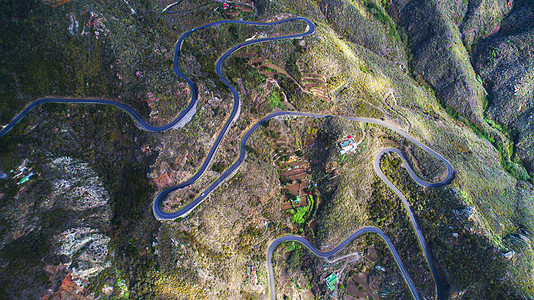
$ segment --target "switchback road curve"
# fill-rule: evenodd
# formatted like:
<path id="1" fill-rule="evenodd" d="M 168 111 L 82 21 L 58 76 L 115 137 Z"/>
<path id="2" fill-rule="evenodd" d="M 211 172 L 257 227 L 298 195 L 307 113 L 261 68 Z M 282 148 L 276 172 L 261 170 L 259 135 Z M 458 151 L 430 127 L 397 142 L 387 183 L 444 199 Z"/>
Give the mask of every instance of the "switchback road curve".
<path id="1" fill-rule="evenodd" d="M 413 297 L 417 300 L 421 299 L 414 285 L 393 244 L 387 235 L 379 229 L 375 227 L 364 227 L 355 232 L 332 250 L 325 252 L 321 252 L 316 248 L 306 239 L 300 236 L 292 235 L 284 236 L 275 240 L 269 247 L 267 253 L 268 273 L 270 285 L 271 299 L 276 300 L 275 293 L 276 292 L 274 275 L 272 263 L 272 255 L 277 246 L 284 242 L 292 241 L 299 242 L 311 251 L 315 255 L 322 258 L 328 258 L 336 254 L 350 243 L 361 235 L 367 233 L 373 233 L 377 234 L 385 241 L 397 264 L 408 286 Z"/>
<path id="2" fill-rule="evenodd" d="M 222 65 L 228 56 L 240 48 L 244 46 L 270 41 L 297 38 L 312 34 L 315 30 L 315 25 L 307 19 L 300 17 L 296 17 L 274 22 L 253 22 L 238 20 L 224 20 L 211 23 L 192 29 L 181 36 L 176 43 L 173 70 L 178 77 L 186 81 L 191 91 L 191 100 L 186 108 L 180 112 L 178 116 L 169 124 L 161 126 L 154 126 L 149 124 L 133 109 L 127 105 L 116 101 L 105 99 L 84 99 L 62 98 L 42 98 L 35 101 L 27 106 L 8 124 L 0 131 L 0 139 L 6 134 L 28 113 L 37 106 L 48 103 L 68 103 L 91 104 L 104 104 L 114 106 L 124 111 L 134 119 L 139 128 L 151 132 L 162 132 L 174 128 L 183 127 L 192 117 L 196 111 L 196 107 L 198 99 L 198 89 L 195 83 L 184 75 L 179 67 L 179 59 L 184 40 L 195 31 L 211 27 L 216 27 L 222 24 L 242 24 L 260 26 L 271 26 L 289 22 L 300 21 L 306 22 L 308 26 L 307 31 L 303 33 L 292 35 L 258 39 L 252 40 L 236 45 L 221 56 L 217 62 L 216 67 L 217 72 L 225 84 L 230 85 L 226 79 L 222 76 Z M 219 136 L 221 139 L 224 134 L 231 123 L 238 113 L 239 103 L 238 93 L 233 89 L 234 101 L 234 109 Z M 216 148 L 219 143 L 215 143 Z"/>
<path id="3" fill-rule="evenodd" d="M 400 150 L 392 148 L 388 148 L 381 150 L 375 158 L 374 163 L 375 170 L 380 178 L 398 195 L 407 211 L 421 247 L 431 270 L 436 286 L 436 293 L 438 300 L 443 298 L 443 291 L 438 274 L 419 226 L 414 216 L 410 205 L 406 198 L 399 189 L 395 187 L 383 173 L 380 168 L 380 161 L 386 153 L 397 153 L 403 161 L 406 168 L 410 175 L 419 185 L 427 187 L 438 187 L 443 186 L 451 182 L 454 177 L 454 170 L 451 164 L 441 155 L 400 129 L 393 125 L 380 120 L 368 118 L 345 116 L 338 116 L 323 114 L 301 112 L 281 111 L 272 113 L 262 119 L 253 125 L 246 133 L 240 143 L 240 155 L 236 162 L 227 170 L 201 195 L 202 199 L 233 173 L 239 167 L 246 157 L 246 144 L 251 135 L 264 123 L 274 118 L 287 116 L 296 117 L 331 118 L 335 117 L 353 121 L 369 123 L 386 127 L 398 133 L 408 140 L 415 144 L 445 164 L 447 168 L 447 173 L 444 179 L 436 183 L 430 183 L 423 180 L 417 176 L 405 157 Z M 274 278 L 272 278 L 270 272 L 270 286 L 272 299 L 275 299 Z M 418 300 L 417 292 L 410 287 L 413 296 Z M 396 252 L 386 240 L 386 242 L 395 256 Z M 346 240 L 340 244 L 343 247 L 350 242 Z M 272 255 L 272 245 L 268 251 L 268 257 Z M 373 227 L 367 227 L 367 232 L 381 233 L 368 229 Z M 271 261 L 268 259 L 269 270 L 272 271 Z M 410 285 L 411 280 L 405 276 L 406 283 Z M 184 215 L 190 211 L 183 211 Z M 282 241 L 287 237 L 281 237 Z M 402 268 L 399 263 L 399 268 Z"/>
<path id="4" fill-rule="evenodd" d="M 30 104 L 0 131 L 0 139 L 29 112 L 38 105 L 48 103 L 68 103 L 101 104 L 111 105 L 123 110 L 133 118 L 139 128 L 152 132 L 159 132 L 184 126 L 193 116 L 196 111 L 198 96 L 197 85 L 180 71 L 178 62 L 184 39 L 197 30 L 229 23 L 262 26 L 269 26 L 296 21 L 303 21 L 307 23 L 307 30 L 303 33 L 291 35 L 252 40 L 236 45 L 223 54 L 216 62 L 216 72 L 232 92 L 234 100 L 233 109 L 218 135 L 215 142 L 199 170 L 187 181 L 162 191 L 157 195 L 153 203 L 153 211 L 156 218 L 160 220 L 170 220 L 185 216 L 205 200 L 208 195 L 221 183 L 235 172 L 243 162 L 246 156 L 245 146 L 248 139 L 259 126 L 272 118 L 286 116 L 324 118 L 335 117 L 330 115 L 300 112 L 275 112 L 265 117 L 251 127 L 242 139 L 240 145 L 240 155 L 236 162 L 227 170 L 197 198 L 176 212 L 164 212 L 161 208 L 162 203 L 167 197 L 172 192 L 190 185 L 200 178 L 204 173 L 215 154 L 221 141 L 233 122 L 238 117 L 240 108 L 240 101 L 238 92 L 222 74 L 222 67 L 225 60 L 234 52 L 245 46 L 263 42 L 302 37 L 314 33 L 315 25 L 308 19 L 300 17 L 296 17 L 268 23 L 260 22 L 251 22 L 239 20 L 224 20 L 211 23 L 192 29 L 181 36 L 176 44 L 173 70 L 179 78 L 185 80 L 191 90 L 191 100 L 189 104 L 171 123 L 161 126 L 153 126 L 149 124 L 134 110 L 129 106 L 119 102 L 103 99 L 41 98 Z M 440 186 L 448 183 L 454 177 L 454 170 L 448 161 L 436 152 L 416 140 L 393 125 L 374 119 L 343 116 L 338 116 L 348 120 L 371 123 L 387 127 L 397 132 L 446 164 L 448 169 L 447 178 L 439 183 L 427 183 L 419 179 L 407 163 L 408 170 L 414 179 L 420 184 L 426 186 Z M 403 202 L 409 213 L 423 250 L 432 270 L 434 270 L 432 262 L 422 235 L 405 198 Z M 378 168 L 377 172 L 389 187 L 395 188 L 381 173 Z M 433 272 L 438 291 L 441 290 L 438 278 Z M 397 152 L 404 159 L 401 152 L 395 149 L 386 149 L 382 151 Z M 377 163 L 383 154 L 379 154 L 375 162 L 375 170 Z M 405 277 L 408 283 L 409 277 Z"/>

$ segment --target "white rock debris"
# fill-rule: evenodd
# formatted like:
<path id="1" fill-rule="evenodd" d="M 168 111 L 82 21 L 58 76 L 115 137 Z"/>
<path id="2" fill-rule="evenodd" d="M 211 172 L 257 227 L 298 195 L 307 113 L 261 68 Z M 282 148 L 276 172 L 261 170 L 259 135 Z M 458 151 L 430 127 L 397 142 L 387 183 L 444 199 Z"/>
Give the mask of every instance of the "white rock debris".
<path id="1" fill-rule="evenodd" d="M 102 233 L 102 229 L 92 228 L 106 226 L 111 216 L 111 210 L 108 203 L 110 197 L 96 173 L 87 163 L 81 162 L 70 157 L 60 157 L 53 160 L 49 166 L 51 171 L 54 175 L 52 182 L 52 191 L 41 204 L 42 208 L 62 207 L 63 209 L 78 212 L 88 212 L 72 227 L 54 236 L 57 247 L 56 254 L 68 256 L 66 264 L 69 271 L 75 278 L 82 279 L 75 282 L 82 288 L 90 278 L 96 275 L 104 269 L 110 266 L 108 244 L 111 238 Z M 94 218 L 101 220 L 101 226 L 83 220 Z"/>
<path id="2" fill-rule="evenodd" d="M 95 229 L 87 227 L 82 227 L 78 228 L 72 228 L 63 232 L 55 237 L 55 240 L 61 245 L 56 254 L 65 255 L 70 259 L 67 263 L 69 271 L 75 276 L 85 280 L 96 275 L 104 269 L 110 266 L 110 262 L 107 258 L 109 252 L 108 245 L 110 238 Z"/>
<path id="3" fill-rule="evenodd" d="M 75 13 L 69 13 L 71 14 L 67 14 L 67 16 L 71 22 L 68 28 L 69 33 L 72 35 L 76 35 L 78 32 L 79 27 L 79 23 L 76 18 Z"/>
<path id="4" fill-rule="evenodd" d="M 82 211 L 94 208 L 101 207 L 105 208 L 105 214 L 111 214 L 109 207 L 104 207 L 108 204 L 109 195 L 96 173 L 91 169 L 87 163 L 78 162 L 69 157 L 60 157 L 52 161 L 50 168 L 54 171 L 58 171 L 58 178 L 52 181 L 53 191 L 41 205 L 44 207 L 50 207 L 59 202 L 65 202 L 63 206 L 67 209 L 77 211 Z"/>

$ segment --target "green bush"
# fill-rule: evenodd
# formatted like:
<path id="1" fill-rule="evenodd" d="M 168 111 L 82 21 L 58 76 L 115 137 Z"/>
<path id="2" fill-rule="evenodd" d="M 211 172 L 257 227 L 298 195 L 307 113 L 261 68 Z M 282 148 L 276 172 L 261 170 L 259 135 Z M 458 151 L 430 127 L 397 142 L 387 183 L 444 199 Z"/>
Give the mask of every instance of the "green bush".
<path id="1" fill-rule="evenodd" d="M 307 206 L 305 207 L 300 207 L 296 208 L 296 212 L 292 215 L 291 220 L 292 223 L 299 224 L 303 224 L 306 220 L 304 217 L 307 211 L 308 211 L 308 207 Z"/>
<path id="2" fill-rule="evenodd" d="M 212 166 L 212 170 L 218 173 L 222 173 L 226 168 L 227 167 L 225 163 L 220 161 L 218 162 L 213 164 Z"/>

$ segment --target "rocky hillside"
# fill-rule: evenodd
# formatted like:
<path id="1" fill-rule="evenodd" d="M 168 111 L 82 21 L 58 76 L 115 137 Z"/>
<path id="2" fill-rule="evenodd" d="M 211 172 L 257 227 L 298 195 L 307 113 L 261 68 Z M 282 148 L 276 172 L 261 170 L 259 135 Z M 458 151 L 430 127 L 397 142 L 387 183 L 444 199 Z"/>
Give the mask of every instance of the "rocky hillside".
<path id="1" fill-rule="evenodd" d="M 514 9 L 498 26 L 499 30 L 489 37 L 478 43 L 476 49 L 473 53 L 473 60 L 476 71 L 481 77 L 488 94 L 488 103 L 486 112 L 489 118 L 497 122 L 516 144 L 510 150 L 515 160 L 523 163 L 530 174 L 534 173 L 534 158 L 531 150 L 534 142 L 533 98 L 534 92 L 534 53 L 532 48 L 534 33 L 530 25 L 534 19 L 534 4 L 527 1 L 522 1 Z"/>
<path id="2" fill-rule="evenodd" d="M 109 266 L 112 253 L 109 248 L 110 237 L 108 233 L 111 217 L 110 196 L 97 174 L 87 163 L 83 163 L 69 157 L 59 157 L 50 160 L 47 164 L 31 168 L 34 163 L 27 160 L 15 172 L 26 169 L 22 172 L 34 173 L 17 194 L 12 197 L 3 195 L 1 217 L 2 223 L 2 243 L 0 247 L 0 255 L 3 271 L 0 278 L 3 288 L 3 297 L 35 299 L 55 291 L 64 292 L 65 286 L 64 279 L 69 276 L 72 280 L 70 293 L 80 293 L 96 275 Z"/>

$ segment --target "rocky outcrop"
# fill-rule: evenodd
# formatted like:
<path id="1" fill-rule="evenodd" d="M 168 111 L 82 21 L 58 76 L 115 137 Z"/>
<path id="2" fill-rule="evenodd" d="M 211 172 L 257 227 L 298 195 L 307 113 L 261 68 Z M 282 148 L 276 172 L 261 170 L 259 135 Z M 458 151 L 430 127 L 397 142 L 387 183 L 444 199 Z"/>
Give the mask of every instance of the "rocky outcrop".
<path id="1" fill-rule="evenodd" d="M 68 276 L 72 293 L 81 292 L 91 279 L 110 265 L 108 244 L 111 238 L 106 233 L 110 225 L 111 211 L 109 203 L 110 197 L 99 177 L 89 165 L 69 157 L 60 157 L 43 166 L 38 179 L 33 179 L 13 198 L 7 198 L 0 210 L 0 219 L 5 230 L 1 231 L 0 258 L 4 272 L 0 272 L 0 284 L 11 298 L 34 299 L 43 296 L 51 296 L 63 289 L 61 284 Z"/>
<path id="2" fill-rule="evenodd" d="M 109 237 L 103 234 L 96 229 L 88 227 L 81 227 L 79 228 L 71 228 L 54 237 L 54 239 L 60 247 L 56 252 L 59 255 L 65 255 L 68 259 L 67 263 L 71 274 L 78 278 L 86 280 L 96 275 L 106 267 L 111 265 L 106 259 L 109 252 L 108 249 Z M 79 286 L 84 284 L 78 284 Z"/>

